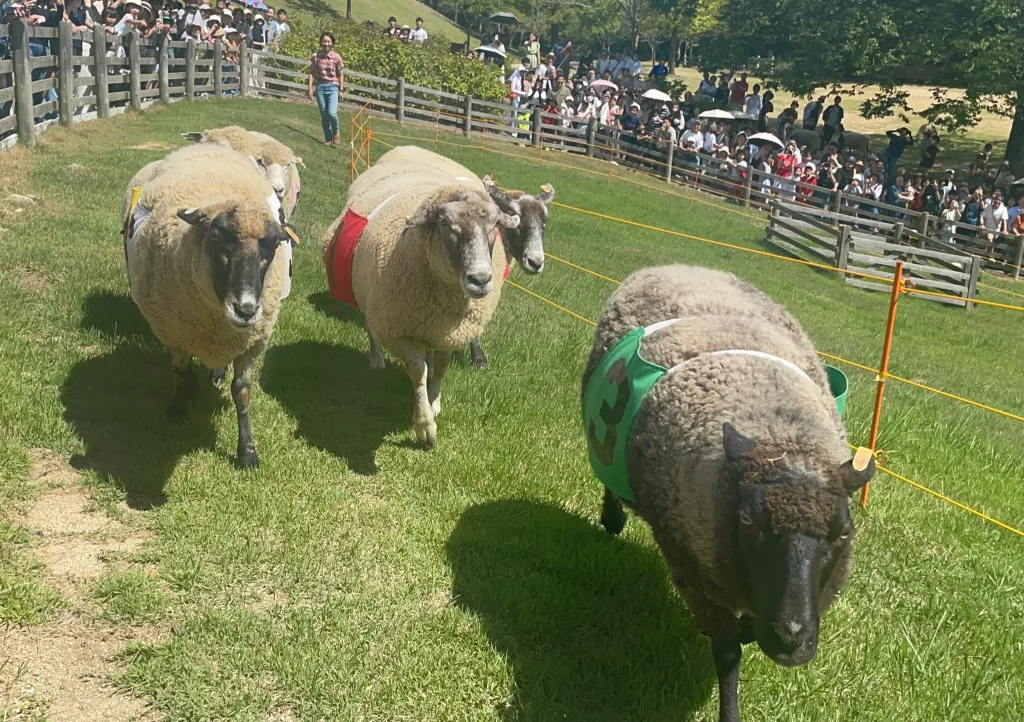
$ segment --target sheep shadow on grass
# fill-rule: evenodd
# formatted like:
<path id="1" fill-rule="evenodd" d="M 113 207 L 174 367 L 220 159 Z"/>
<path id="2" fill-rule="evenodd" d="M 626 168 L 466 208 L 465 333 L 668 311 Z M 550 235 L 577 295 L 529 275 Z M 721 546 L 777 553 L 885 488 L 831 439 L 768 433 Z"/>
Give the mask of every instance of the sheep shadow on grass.
<path id="1" fill-rule="evenodd" d="M 107 354 L 81 361 L 72 368 L 61 390 L 64 417 L 87 447 L 85 453 L 71 458 L 74 468 L 94 471 L 106 482 L 123 490 L 128 504 L 133 508 L 146 509 L 161 505 L 166 501 L 164 486 L 181 457 L 198 449 L 214 449 L 217 441 L 212 413 L 226 403 L 209 383 L 203 383 L 190 416 L 182 421 L 169 420 L 166 411 L 172 395 L 174 381 L 169 356 L 126 344 Z"/>
<path id="2" fill-rule="evenodd" d="M 90 293 L 83 302 L 81 326 L 86 329 L 95 330 L 112 339 L 117 340 L 128 338 L 137 338 L 146 343 L 159 343 L 146 320 L 128 295 L 105 291 Z"/>
<path id="3" fill-rule="evenodd" d="M 452 595 L 456 605 L 479 618 L 494 649 L 508 659 L 516 678 L 514 704 L 504 713 L 507 720 L 575 720 L 590 722 L 617 722 L 628 719 L 686 721 L 707 702 L 717 679 L 709 646 L 669 582 L 664 563 L 657 551 L 608 535 L 596 525 L 550 504 L 526 500 L 509 500 L 483 503 L 464 511 L 445 547 L 453 578 Z"/>
<path id="4" fill-rule="evenodd" d="M 387 435 L 411 426 L 412 392 L 407 375 L 390 365 L 386 370 L 371 370 L 367 353 L 347 347 L 313 341 L 302 341 L 283 345 L 273 345 L 267 350 L 260 379 L 261 388 L 276 399 L 297 422 L 297 434 L 313 446 L 346 460 L 352 471 L 362 474 L 376 474 L 375 451 Z"/>

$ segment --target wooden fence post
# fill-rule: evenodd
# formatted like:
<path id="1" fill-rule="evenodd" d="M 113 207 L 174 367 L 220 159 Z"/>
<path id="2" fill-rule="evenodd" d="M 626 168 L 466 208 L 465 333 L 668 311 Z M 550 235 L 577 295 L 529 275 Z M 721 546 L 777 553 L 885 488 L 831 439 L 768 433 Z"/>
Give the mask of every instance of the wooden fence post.
<path id="1" fill-rule="evenodd" d="M 170 39 L 167 34 L 160 34 L 158 42 L 159 47 L 158 56 L 158 62 L 159 66 L 158 75 L 159 96 L 162 103 L 170 103 L 169 68 L 169 45 Z"/>
<path id="2" fill-rule="evenodd" d="M 848 268 L 851 231 L 850 225 L 840 225 L 840 234 L 836 248 L 836 266 L 840 271 L 844 271 Z M 839 272 L 838 276 L 840 280 L 845 280 L 846 273 Z"/>
<path id="3" fill-rule="evenodd" d="M 27 35 L 28 26 L 26 20 L 19 18 L 9 23 L 9 29 L 13 67 L 14 93 L 17 135 L 20 143 L 31 146 L 35 144 L 35 133 L 31 84 L 31 62 Z"/>
<path id="4" fill-rule="evenodd" d="M 1019 280 L 1020 276 L 1022 262 L 1024 262 L 1024 237 L 1020 236 L 1016 236 L 1017 247 L 1014 265 L 1015 265 L 1013 278 Z"/>
<path id="5" fill-rule="evenodd" d="M 185 61 L 185 96 L 188 101 L 194 100 L 195 94 L 195 76 L 196 54 L 196 43 L 194 39 L 190 37 L 187 42 Z"/>
<path id="6" fill-rule="evenodd" d="M 982 259 L 978 256 L 972 256 L 971 263 L 970 274 L 966 291 L 966 299 L 974 299 L 977 292 L 977 286 L 981 270 Z M 969 300 L 966 304 L 966 309 L 971 310 L 975 307 L 974 303 Z"/>
<path id="7" fill-rule="evenodd" d="M 532 144 L 537 147 L 539 147 L 541 142 L 541 110 L 539 106 L 535 106 L 532 115 Z"/>
<path id="8" fill-rule="evenodd" d="M 405 106 L 405 83 L 404 76 L 400 76 L 397 80 L 396 91 L 395 111 L 396 115 L 396 119 L 399 124 L 404 124 Z"/>
<path id="9" fill-rule="evenodd" d="M 837 189 L 834 196 L 833 203 L 833 212 L 837 214 L 841 213 L 841 209 L 842 197 L 843 193 L 841 189 Z"/>
<path id="10" fill-rule="evenodd" d="M 921 234 L 927 235 L 930 223 L 930 214 L 927 212 L 922 212 L 919 221 L 920 221 L 919 230 Z"/>
<path id="11" fill-rule="evenodd" d="M 588 122 L 587 130 L 586 151 L 586 156 L 592 158 L 594 157 L 594 150 L 596 139 L 597 120 L 591 118 Z"/>
<path id="12" fill-rule="evenodd" d="M 239 62 L 238 66 L 239 74 L 239 90 L 238 88 L 239 97 L 244 98 L 248 96 L 248 90 L 247 86 L 249 69 L 249 49 L 247 45 L 247 40 L 243 40 L 239 47 Z"/>
<path id="13" fill-rule="evenodd" d="M 107 37 L 103 25 L 97 24 L 93 26 L 93 70 L 95 78 L 97 117 L 101 119 L 108 119 L 110 114 L 109 93 L 109 77 L 107 71 L 107 60 L 106 53 Z"/>
<path id="14" fill-rule="evenodd" d="M 674 143 L 668 143 L 666 154 L 666 182 L 671 183 L 672 179 L 672 175 L 674 155 Z"/>
<path id="15" fill-rule="evenodd" d="M 128 34 L 129 90 L 131 108 L 136 111 L 141 110 L 141 82 L 140 78 L 141 72 L 140 45 L 139 47 L 140 36 L 137 30 L 133 28 Z"/>
<path id="16" fill-rule="evenodd" d="M 470 136 L 472 127 L 472 104 L 473 98 L 470 94 L 464 97 L 463 127 L 464 133 L 467 137 Z"/>
<path id="17" fill-rule="evenodd" d="M 903 222 L 896 222 L 893 227 L 892 232 L 892 240 L 891 242 L 895 245 L 899 245 L 902 243 L 902 239 L 904 231 L 904 226 Z"/>
<path id="18" fill-rule="evenodd" d="M 754 170 L 752 166 L 748 165 L 743 197 L 742 207 L 749 207 L 751 198 Z"/>
<path id="19" fill-rule="evenodd" d="M 223 42 L 222 38 L 216 38 L 213 47 L 213 70 L 214 96 L 219 99 L 223 94 Z"/>
<path id="20" fill-rule="evenodd" d="M 60 124 L 69 128 L 73 122 L 72 103 L 74 92 L 72 25 L 68 22 L 61 21 L 58 27 L 58 107 Z"/>

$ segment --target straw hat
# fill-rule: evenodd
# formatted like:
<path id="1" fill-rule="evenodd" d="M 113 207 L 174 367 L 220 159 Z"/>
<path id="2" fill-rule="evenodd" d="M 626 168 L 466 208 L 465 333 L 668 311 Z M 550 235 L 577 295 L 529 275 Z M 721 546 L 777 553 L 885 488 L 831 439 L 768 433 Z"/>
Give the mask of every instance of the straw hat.
<path id="1" fill-rule="evenodd" d="M 211 15 L 206 19 L 207 23 L 211 23 L 216 22 L 218 26 L 222 26 L 223 22 L 220 15 Z"/>

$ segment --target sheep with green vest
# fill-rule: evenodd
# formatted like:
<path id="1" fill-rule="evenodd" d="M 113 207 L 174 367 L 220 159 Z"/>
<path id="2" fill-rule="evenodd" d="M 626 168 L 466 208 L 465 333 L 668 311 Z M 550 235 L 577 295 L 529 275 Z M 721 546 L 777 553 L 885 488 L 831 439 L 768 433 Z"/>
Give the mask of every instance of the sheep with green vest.
<path id="1" fill-rule="evenodd" d="M 852 461 L 842 423 L 811 341 L 788 312 L 751 286 L 728 273 L 681 265 L 644 269 L 627 278 L 606 305 L 597 326 L 593 347 L 582 378 L 584 428 L 591 465 L 606 487 L 601 522 L 614 535 L 626 524 L 622 501 L 649 523 L 676 585 L 701 629 L 710 639 L 719 681 L 721 722 L 739 721 L 738 685 L 742 643 L 756 641 L 765 654 L 783 666 L 801 666 L 816 656 L 820 618 L 844 585 L 851 568 L 853 529 L 848 500 L 874 473 L 874 459 L 860 451 Z"/>

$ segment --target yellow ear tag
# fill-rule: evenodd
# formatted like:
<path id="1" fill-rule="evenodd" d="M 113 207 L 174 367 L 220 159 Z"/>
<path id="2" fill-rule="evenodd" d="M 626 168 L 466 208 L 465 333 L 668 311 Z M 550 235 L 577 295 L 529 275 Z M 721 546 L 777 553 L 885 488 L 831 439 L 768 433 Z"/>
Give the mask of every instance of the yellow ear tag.
<path id="1" fill-rule="evenodd" d="M 297 244 L 301 243 L 296 233 L 290 228 L 285 228 L 286 233 L 290 236 L 289 237 Z"/>
<path id="2" fill-rule="evenodd" d="M 548 184 L 543 184 L 541 187 L 542 191 L 546 192 L 550 192 L 554 189 Z"/>
<path id="3" fill-rule="evenodd" d="M 869 448 L 863 447 L 859 447 L 856 452 L 853 459 L 852 464 L 854 470 L 860 472 L 866 470 L 873 456 L 872 452 Z"/>

